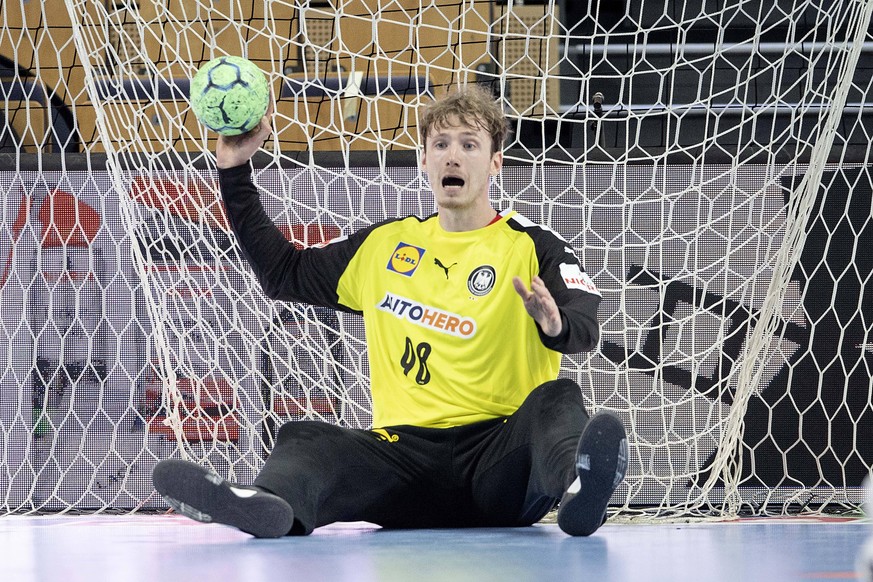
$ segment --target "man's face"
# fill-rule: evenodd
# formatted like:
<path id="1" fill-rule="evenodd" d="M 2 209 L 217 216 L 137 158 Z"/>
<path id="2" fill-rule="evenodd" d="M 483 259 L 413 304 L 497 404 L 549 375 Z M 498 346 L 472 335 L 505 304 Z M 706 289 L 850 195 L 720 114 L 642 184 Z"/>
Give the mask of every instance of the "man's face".
<path id="1" fill-rule="evenodd" d="M 489 132 L 479 126 L 475 128 L 460 124 L 457 118 L 451 117 L 447 126 L 438 126 L 431 129 L 428 136 L 422 160 L 424 168 L 429 178 L 438 209 L 460 210 L 481 204 L 483 199 L 487 203 L 490 180 L 490 176 L 498 174 L 502 166 L 503 156 L 501 151 L 492 154 L 492 140 Z"/>

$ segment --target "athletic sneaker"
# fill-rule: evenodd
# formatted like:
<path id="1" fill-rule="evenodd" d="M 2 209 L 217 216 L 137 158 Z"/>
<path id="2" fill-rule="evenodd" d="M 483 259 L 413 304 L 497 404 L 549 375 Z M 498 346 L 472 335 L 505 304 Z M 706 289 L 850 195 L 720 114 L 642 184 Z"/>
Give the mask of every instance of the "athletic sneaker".
<path id="1" fill-rule="evenodd" d="M 627 469 L 628 453 L 626 432 L 622 422 L 614 413 L 604 411 L 596 414 L 590 418 L 581 435 L 576 453 L 576 469 L 577 477 L 564 494 L 559 505 L 557 518 L 559 526 L 565 533 L 575 536 L 588 536 L 595 532 L 605 521 L 607 506 L 612 494 L 623 480 Z"/>
<path id="2" fill-rule="evenodd" d="M 259 538 L 274 538 L 288 534 L 293 524 L 293 511 L 290 505 L 282 498 L 254 487 L 233 484 L 197 464 L 176 459 L 165 459 L 157 464 L 152 474 L 154 487 L 175 511 L 197 521 L 208 523 L 218 523 L 232 526 Z"/>

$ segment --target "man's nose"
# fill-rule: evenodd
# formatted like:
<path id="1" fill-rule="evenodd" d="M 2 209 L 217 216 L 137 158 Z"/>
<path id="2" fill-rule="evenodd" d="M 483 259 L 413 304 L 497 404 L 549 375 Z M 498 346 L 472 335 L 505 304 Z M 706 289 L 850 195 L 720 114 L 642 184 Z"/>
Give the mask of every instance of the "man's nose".
<path id="1" fill-rule="evenodd" d="M 445 158 L 447 166 L 455 165 L 459 165 L 459 161 L 458 154 L 459 150 L 458 146 L 454 145 L 448 145 L 446 152 L 446 156 Z"/>

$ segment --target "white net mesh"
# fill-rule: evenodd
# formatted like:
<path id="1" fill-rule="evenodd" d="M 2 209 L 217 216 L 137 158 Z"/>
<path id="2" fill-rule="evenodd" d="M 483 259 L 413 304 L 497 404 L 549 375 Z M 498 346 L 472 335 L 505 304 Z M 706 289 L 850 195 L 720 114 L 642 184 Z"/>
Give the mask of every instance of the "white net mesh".
<path id="1" fill-rule="evenodd" d="M 3 337 L 4 355 L 0 380 L 0 512 L 164 508 L 148 478 L 156 460 L 176 454 L 205 461 L 226 476 L 248 482 L 260 467 L 280 423 L 307 417 L 359 428 L 370 426 L 368 374 L 362 324 L 357 318 L 307 306 L 267 302 L 236 249 L 218 198 L 212 161 L 213 137 L 195 122 L 187 102 L 188 80 L 202 63 L 222 54 L 246 56 L 266 71 L 277 98 L 274 137 L 254 161 L 266 208 L 290 239 L 309 246 L 394 215 L 431 213 L 434 206 L 416 156 L 418 105 L 460 83 L 482 82 L 500 96 L 512 123 L 505 170 L 493 189 L 494 202 L 551 227 L 566 238 L 604 293 L 602 345 L 596 353 L 565 358 L 562 374 L 578 381 L 591 408 L 617 410 L 632 432 L 628 479 L 612 499 L 616 508 L 663 516 L 716 515 L 850 508 L 860 500 L 859 484 L 873 462 L 871 388 L 870 223 L 873 189 L 869 168 L 871 78 L 869 25 L 873 2 L 812 0 L 585 3 L 522 5 L 466 0 L 199 1 L 51 0 L 4 2 L 0 38 L 0 89 L 5 97 L 0 148 Z"/>

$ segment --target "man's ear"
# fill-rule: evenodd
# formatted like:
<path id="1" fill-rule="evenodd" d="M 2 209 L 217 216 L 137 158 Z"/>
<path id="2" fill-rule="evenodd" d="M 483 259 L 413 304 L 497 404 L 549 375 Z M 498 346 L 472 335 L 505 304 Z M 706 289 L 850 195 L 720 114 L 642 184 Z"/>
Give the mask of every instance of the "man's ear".
<path id="1" fill-rule="evenodd" d="M 498 151 L 493 154 L 491 160 L 491 169 L 490 174 L 495 176 L 499 174 L 502 168 L 503 160 L 503 151 Z"/>

